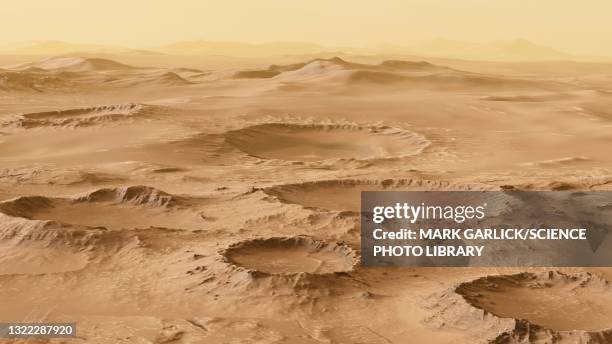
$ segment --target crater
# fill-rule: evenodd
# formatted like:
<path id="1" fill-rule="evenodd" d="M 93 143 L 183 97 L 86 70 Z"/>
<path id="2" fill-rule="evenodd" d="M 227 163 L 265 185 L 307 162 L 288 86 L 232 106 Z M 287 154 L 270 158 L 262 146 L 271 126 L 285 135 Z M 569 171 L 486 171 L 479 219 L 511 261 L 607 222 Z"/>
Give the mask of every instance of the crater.
<path id="1" fill-rule="evenodd" d="M 330 180 L 281 185 L 266 188 L 262 190 L 267 194 L 278 198 L 281 202 L 301 205 L 305 207 L 337 211 L 347 211 L 360 212 L 360 191 L 462 191 L 491 189 L 492 187 L 477 183 L 465 184 L 446 181 L 419 179 L 402 179 L 394 180 L 388 179 L 386 180 Z"/>
<path id="2" fill-rule="evenodd" d="M 93 252 L 102 246 L 106 246 L 102 239 L 105 231 L 98 229 L 90 229 L 65 225 L 52 221 L 31 220 L 19 217 L 13 217 L 0 213 L 0 275 L 27 274 L 38 274 L 57 273 L 82 270 L 91 262 Z"/>
<path id="3" fill-rule="evenodd" d="M 229 263 L 256 272 L 273 275 L 282 274 L 295 274 L 304 273 L 320 275 L 351 271 L 358 262 L 357 256 L 353 249 L 343 244 L 331 243 L 307 237 L 299 236 L 300 237 L 257 239 L 241 242 L 231 246 L 222 253 Z"/>
<path id="4" fill-rule="evenodd" d="M 455 291 L 463 297 L 471 305 L 502 318 L 511 318 L 525 320 L 531 323 L 557 332 L 578 331 L 601 331 L 612 327 L 612 291 L 608 281 L 600 277 L 587 272 L 567 274 L 553 271 L 536 274 L 532 273 L 523 273 L 512 275 L 489 276 L 459 285 Z"/>
<path id="5" fill-rule="evenodd" d="M 35 196 L 26 196 L 0 202 L 0 213 L 16 218 L 23 218 L 31 220 L 54 221 L 61 223 L 91 227 L 104 227 L 112 230 L 154 227 L 179 228 L 190 230 L 198 230 L 202 228 L 204 222 L 197 207 L 202 203 L 203 199 L 189 198 L 169 194 L 157 189 L 145 186 L 128 186 L 113 188 L 104 188 L 70 198 Z"/>
<path id="6" fill-rule="evenodd" d="M 71 109 L 65 110 L 29 113 L 14 116 L 0 125 L 5 126 L 21 127 L 27 129 L 39 127 L 68 127 L 72 128 L 85 127 L 131 119 L 138 115 L 142 115 L 153 110 L 143 105 L 130 103 L 130 104 L 113 105 Z"/>
<path id="7" fill-rule="evenodd" d="M 225 133 L 226 142 L 240 150 L 252 156 L 264 159 L 277 159 L 291 161 L 313 162 L 331 159 L 351 159 L 362 160 L 401 157 L 419 154 L 423 149 L 429 145 L 429 141 L 417 134 L 401 129 L 386 127 L 364 127 L 352 125 L 304 125 L 277 123 L 272 123 L 253 126 Z"/>
<path id="8" fill-rule="evenodd" d="M 89 261 L 89 255 L 85 252 L 81 252 L 69 246 L 61 247 L 26 247 L 22 246 L 16 247 L 1 247 L 0 252 L 0 275 L 25 274 L 41 274 L 56 273 L 81 270 L 86 267 Z"/>

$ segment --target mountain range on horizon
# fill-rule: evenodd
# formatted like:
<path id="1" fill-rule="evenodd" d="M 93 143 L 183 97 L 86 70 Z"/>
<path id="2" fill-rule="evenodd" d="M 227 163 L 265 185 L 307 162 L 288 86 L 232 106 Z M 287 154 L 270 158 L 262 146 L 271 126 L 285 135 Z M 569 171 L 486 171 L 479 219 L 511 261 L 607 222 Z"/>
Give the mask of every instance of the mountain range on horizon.
<path id="1" fill-rule="evenodd" d="M 312 55 L 335 52 L 348 54 L 385 55 L 410 55 L 427 57 L 475 60 L 508 61 L 535 61 L 558 60 L 593 61 L 610 61 L 612 58 L 575 55 L 552 48 L 534 43 L 524 39 L 502 40 L 480 43 L 458 41 L 442 38 L 436 38 L 410 46 L 387 44 L 369 47 L 336 47 L 307 42 L 283 42 L 249 43 L 241 42 L 197 40 L 193 41 L 182 41 L 169 44 L 141 49 L 136 49 L 110 45 L 90 44 L 84 44 L 50 40 L 46 41 L 37 41 L 0 45 L 0 54 L 13 55 L 57 55 L 83 53 L 120 54 L 158 54 L 196 56 L 205 56 L 210 55 L 246 58 L 287 55 Z"/>

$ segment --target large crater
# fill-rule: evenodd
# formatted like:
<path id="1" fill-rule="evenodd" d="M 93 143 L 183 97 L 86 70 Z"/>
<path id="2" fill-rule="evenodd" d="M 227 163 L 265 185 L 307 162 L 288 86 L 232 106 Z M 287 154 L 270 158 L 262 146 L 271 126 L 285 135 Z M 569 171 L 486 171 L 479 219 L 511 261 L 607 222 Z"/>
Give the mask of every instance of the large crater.
<path id="1" fill-rule="evenodd" d="M 502 318 L 524 319 L 533 324 L 555 331 L 601 331 L 612 327 L 612 291 L 608 281 L 600 277 L 585 272 L 581 273 L 567 274 L 556 272 L 546 272 L 541 274 L 525 273 L 513 275 L 488 276 L 469 282 L 461 284 L 456 290 L 458 294 L 462 295 L 468 303 Z"/>
<path id="2" fill-rule="evenodd" d="M 456 191 L 483 190 L 493 188 L 485 185 L 473 183 L 469 184 L 435 180 L 416 179 L 380 180 L 349 180 L 329 180 L 279 185 L 266 188 L 262 190 L 269 195 L 277 197 L 281 201 L 285 203 L 298 204 L 308 208 L 313 208 L 337 211 L 347 211 L 360 212 L 360 195 L 362 191 Z"/>
<path id="3" fill-rule="evenodd" d="M 358 262 L 356 254 L 352 249 L 345 245 L 317 240 L 308 237 L 299 236 L 299 237 L 259 239 L 241 242 L 231 246 L 221 254 L 232 264 L 254 271 L 267 274 L 295 274 L 299 273 L 320 274 L 326 274 L 351 271 Z"/>
<path id="4" fill-rule="evenodd" d="M 278 159 L 292 161 L 312 162 L 333 159 L 354 159 L 361 160 L 409 156 L 420 153 L 430 142 L 414 133 L 401 129 L 385 127 L 364 127 L 352 125 L 305 125 L 272 123 L 258 125 L 228 132 L 225 136 L 228 143 L 249 155 L 265 159 Z"/>

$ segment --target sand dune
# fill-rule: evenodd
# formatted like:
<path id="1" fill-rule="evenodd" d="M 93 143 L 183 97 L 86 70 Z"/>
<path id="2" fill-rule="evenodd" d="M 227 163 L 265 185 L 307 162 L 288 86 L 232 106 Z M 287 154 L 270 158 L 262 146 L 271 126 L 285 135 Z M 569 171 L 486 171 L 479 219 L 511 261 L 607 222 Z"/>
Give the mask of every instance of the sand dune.
<path id="1" fill-rule="evenodd" d="M 135 67 L 128 66 L 112 60 L 98 58 L 66 57 L 59 56 L 57 57 L 53 57 L 36 62 L 6 67 L 13 70 L 39 70 L 70 72 L 85 72 L 102 71 L 123 70 L 134 69 Z"/>
<path id="2" fill-rule="evenodd" d="M 72 93 L 75 88 L 86 89 L 93 91 L 107 91 L 119 88 L 140 87 L 154 88 L 159 86 L 172 87 L 189 85 L 193 83 L 178 74 L 192 75 L 201 71 L 190 69 L 170 69 L 150 67 L 134 67 L 113 60 L 100 58 L 71 56 L 57 56 L 30 63 L 5 66 L 6 71 L 0 72 L 0 90 L 8 92 L 28 92 L 26 91 Z"/>
<path id="3" fill-rule="evenodd" d="M 237 79 L 269 79 L 282 83 L 281 89 L 289 90 L 294 89 L 299 89 L 298 85 L 317 88 L 328 87 L 359 87 L 388 85 L 392 87 L 399 87 L 453 91 L 461 90 L 480 91 L 512 90 L 541 92 L 546 91 L 558 92 L 570 89 L 570 85 L 558 80 L 532 80 L 516 77 L 468 72 L 420 61 L 387 60 L 377 64 L 365 64 L 346 61 L 338 57 L 327 59 L 315 59 L 307 62 L 288 65 L 273 65 L 266 69 L 254 70 L 245 70 L 236 72 L 233 77 Z M 534 101 L 532 97 L 504 98 L 500 96 L 490 96 L 487 100 L 503 100 Z M 560 95 L 551 94 L 545 99 L 560 98 Z"/>
<path id="4" fill-rule="evenodd" d="M 417 62 L 413 61 L 397 60 L 387 60 L 380 63 L 380 67 L 384 69 L 406 71 L 427 71 L 444 70 L 449 68 L 440 66 L 424 61 L 419 61 Z"/>
<path id="5" fill-rule="evenodd" d="M 174 86 L 179 85 L 187 85 L 192 83 L 183 78 L 176 73 L 172 72 L 165 72 L 160 75 L 156 78 L 154 80 L 158 83 L 162 85 L 170 85 Z"/>
<path id="6" fill-rule="evenodd" d="M 447 70 L 448 68 L 431 64 L 423 61 L 419 62 L 396 60 L 390 60 L 384 61 L 379 64 L 365 64 L 350 62 L 338 57 L 326 59 L 319 58 L 302 63 L 298 63 L 287 65 L 270 65 L 267 69 L 257 70 L 250 70 L 240 71 L 235 74 L 234 78 L 271 78 L 286 73 L 289 75 L 296 75 L 309 76 L 316 75 L 336 70 L 364 70 L 373 72 L 394 71 L 415 72 Z"/>
<path id="7" fill-rule="evenodd" d="M 69 80 L 63 79 L 59 77 L 47 75 L 43 73 L 23 71 L 24 72 L 10 71 L 0 72 L 0 91 L 7 92 L 39 92 L 52 90 L 61 92 L 70 90 L 76 85 Z"/>
<path id="8" fill-rule="evenodd" d="M 333 69 L 337 69 L 341 68 L 344 69 L 350 66 L 350 64 L 339 58 L 333 58 L 331 59 L 316 59 L 306 62 L 287 65 L 272 65 L 267 68 L 269 69 L 239 71 L 233 76 L 236 78 L 271 78 L 279 75 L 285 72 L 293 72 L 289 74 L 310 75 L 327 71 L 325 70 Z"/>

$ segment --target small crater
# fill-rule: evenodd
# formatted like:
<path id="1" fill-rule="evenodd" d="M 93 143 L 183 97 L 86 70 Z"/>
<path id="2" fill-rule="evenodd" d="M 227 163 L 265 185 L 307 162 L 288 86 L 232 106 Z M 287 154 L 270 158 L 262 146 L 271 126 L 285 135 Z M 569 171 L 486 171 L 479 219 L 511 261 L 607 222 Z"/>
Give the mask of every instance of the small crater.
<path id="1" fill-rule="evenodd" d="M 354 250 L 345 245 L 318 240 L 307 237 L 300 236 L 298 237 L 259 239 L 251 240 L 238 243 L 229 247 L 222 254 L 230 263 L 252 271 L 267 274 L 293 274 L 306 273 L 318 275 L 352 271 L 358 262 L 357 256 Z"/>
<path id="2" fill-rule="evenodd" d="M 139 115 L 143 115 L 153 110 L 144 105 L 131 103 L 126 104 L 102 106 L 53 111 L 21 114 L 17 116 L 11 121 L 1 124 L 4 126 L 13 126 L 27 129 L 39 127 L 67 127 L 74 128 L 105 124 L 132 119 Z"/>

